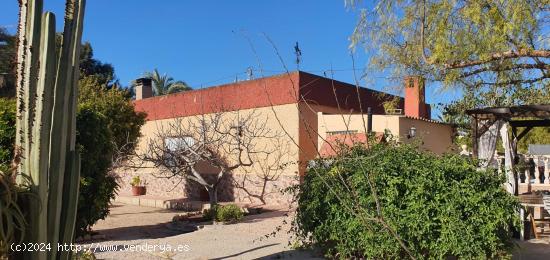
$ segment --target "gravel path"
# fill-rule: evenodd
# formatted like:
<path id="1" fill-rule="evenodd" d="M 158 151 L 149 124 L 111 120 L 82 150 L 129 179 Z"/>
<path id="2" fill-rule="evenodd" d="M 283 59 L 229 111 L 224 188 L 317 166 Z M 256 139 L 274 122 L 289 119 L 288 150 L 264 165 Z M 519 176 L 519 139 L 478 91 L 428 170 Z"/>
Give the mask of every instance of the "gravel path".
<path id="1" fill-rule="evenodd" d="M 288 217 L 284 216 L 285 211 L 274 211 L 261 214 L 248 216 L 240 223 L 228 225 L 205 225 L 202 229 L 189 233 L 183 233 L 168 226 L 172 219 L 178 212 L 159 209 L 120 204 L 114 204 L 111 210 L 111 214 L 104 220 L 95 225 L 93 229 L 106 236 L 106 240 L 89 242 L 83 245 L 90 247 L 98 259 L 239 259 L 254 259 L 258 258 L 271 259 L 315 259 L 310 252 L 293 250 L 289 248 L 288 243 L 290 237 L 287 233 L 289 225 L 283 224 L 283 220 L 291 221 Z M 279 226 L 283 229 L 274 236 L 265 239 L 265 235 L 272 233 Z"/>

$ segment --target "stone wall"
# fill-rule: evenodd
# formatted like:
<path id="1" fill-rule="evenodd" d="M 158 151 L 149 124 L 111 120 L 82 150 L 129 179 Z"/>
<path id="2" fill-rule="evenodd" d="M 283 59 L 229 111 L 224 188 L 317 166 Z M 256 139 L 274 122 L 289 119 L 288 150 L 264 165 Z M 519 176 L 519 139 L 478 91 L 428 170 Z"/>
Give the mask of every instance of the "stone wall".
<path id="1" fill-rule="evenodd" d="M 259 197 L 263 197 L 266 204 L 273 205 L 288 205 L 292 200 L 292 194 L 281 192 L 287 188 L 298 183 L 298 176 L 286 175 L 281 175 L 275 180 L 266 182 L 264 187 L 264 181 L 255 176 L 247 175 L 246 180 L 242 174 L 236 174 L 234 175 L 226 175 L 221 182 L 218 191 L 218 198 L 220 202 L 233 202 L 257 205 L 262 204 Z M 131 195 L 131 179 L 135 176 L 140 176 L 141 180 L 146 182 L 147 192 L 146 196 L 167 199 L 179 199 L 186 198 L 191 200 L 204 201 L 208 201 L 208 194 L 202 186 L 194 182 L 176 177 L 172 178 L 163 178 L 155 177 L 151 172 L 141 171 L 118 171 L 117 173 L 120 186 L 119 195 Z M 208 182 L 214 179 L 215 175 L 205 175 L 204 177 Z"/>

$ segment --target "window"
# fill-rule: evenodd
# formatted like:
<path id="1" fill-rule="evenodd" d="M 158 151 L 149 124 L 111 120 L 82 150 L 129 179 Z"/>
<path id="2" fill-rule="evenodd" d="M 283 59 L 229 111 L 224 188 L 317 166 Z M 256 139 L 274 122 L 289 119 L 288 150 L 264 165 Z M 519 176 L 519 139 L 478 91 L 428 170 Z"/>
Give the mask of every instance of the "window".
<path id="1" fill-rule="evenodd" d="M 341 131 L 327 131 L 327 135 L 344 135 L 355 134 L 359 131 L 355 130 L 343 130 Z"/>
<path id="2" fill-rule="evenodd" d="M 187 149 L 195 144 L 195 138 L 188 136 L 184 137 L 169 137 L 164 139 L 164 144 L 168 151 L 164 155 L 165 165 L 169 167 L 175 167 L 179 164 L 177 162 L 181 160 L 181 158 L 175 158 L 175 154 L 180 151 Z"/>
<path id="3" fill-rule="evenodd" d="M 190 136 L 185 136 L 187 137 L 171 137 L 165 138 L 164 142 L 166 147 L 168 150 L 173 152 L 179 150 L 186 149 L 193 146 L 195 144 L 195 140 L 194 138 Z"/>

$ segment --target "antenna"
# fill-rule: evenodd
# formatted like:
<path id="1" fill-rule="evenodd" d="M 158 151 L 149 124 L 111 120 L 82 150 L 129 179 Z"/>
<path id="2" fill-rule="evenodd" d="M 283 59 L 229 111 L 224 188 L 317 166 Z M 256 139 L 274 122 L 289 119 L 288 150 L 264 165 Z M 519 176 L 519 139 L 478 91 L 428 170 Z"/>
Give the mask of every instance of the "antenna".
<path id="1" fill-rule="evenodd" d="M 246 72 L 248 77 L 248 80 L 250 80 L 254 79 L 253 71 L 252 67 L 248 67 Z"/>
<path id="2" fill-rule="evenodd" d="M 302 54 L 300 49 L 299 46 L 298 42 L 296 42 L 294 47 L 296 58 L 297 69 L 299 70 L 299 66 L 301 61 L 301 58 Z"/>

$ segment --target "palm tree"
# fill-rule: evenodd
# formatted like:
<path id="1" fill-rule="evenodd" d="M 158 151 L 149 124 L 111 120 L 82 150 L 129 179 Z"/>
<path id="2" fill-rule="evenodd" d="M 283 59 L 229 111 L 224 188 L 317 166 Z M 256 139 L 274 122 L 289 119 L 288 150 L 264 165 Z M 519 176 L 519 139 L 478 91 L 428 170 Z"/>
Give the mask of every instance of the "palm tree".
<path id="1" fill-rule="evenodd" d="M 151 78 L 153 86 L 153 92 L 155 96 L 165 95 L 179 92 L 191 90 L 192 89 L 188 84 L 183 81 L 176 81 L 171 77 L 166 74 L 161 75 L 156 68 L 151 72 L 147 72 L 143 75 L 148 78 Z"/>

